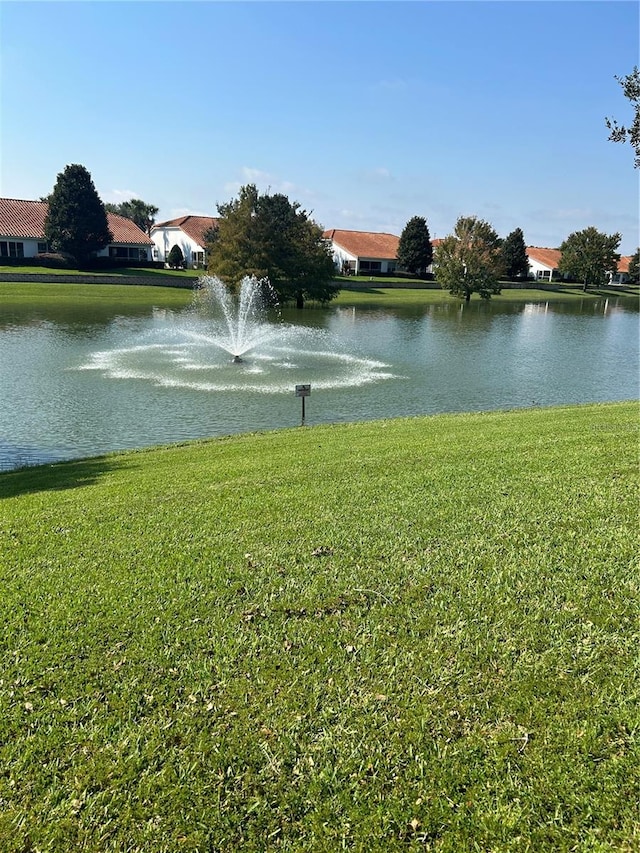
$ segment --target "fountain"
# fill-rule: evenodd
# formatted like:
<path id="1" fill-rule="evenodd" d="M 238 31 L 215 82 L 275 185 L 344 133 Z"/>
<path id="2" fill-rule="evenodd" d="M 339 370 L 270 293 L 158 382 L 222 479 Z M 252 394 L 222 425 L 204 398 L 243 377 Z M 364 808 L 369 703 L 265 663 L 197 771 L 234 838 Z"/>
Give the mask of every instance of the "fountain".
<path id="1" fill-rule="evenodd" d="M 101 370 L 107 378 L 146 380 L 160 386 L 211 392 L 227 392 L 292 393 L 295 383 L 312 382 L 315 390 L 352 387 L 391 378 L 387 365 L 350 352 L 348 342 L 335 339 L 327 330 L 310 325 L 284 322 L 275 292 L 267 280 L 246 276 L 234 294 L 216 277 L 207 275 L 199 278 L 191 308 L 184 313 L 158 312 L 151 329 L 137 335 L 135 341 L 93 353 L 85 369 Z M 318 319 L 309 311 L 308 323 Z"/>
<path id="2" fill-rule="evenodd" d="M 245 276 L 240 283 L 237 294 L 233 293 L 219 278 L 207 275 L 200 278 L 197 283 L 194 302 L 196 311 L 203 316 L 209 317 L 212 328 L 209 337 L 214 344 L 232 355 L 232 363 L 240 364 L 244 362 L 243 356 L 278 333 L 278 324 L 266 321 L 269 310 L 276 311 L 278 307 L 277 294 L 267 279 L 258 279 L 253 276 Z"/>

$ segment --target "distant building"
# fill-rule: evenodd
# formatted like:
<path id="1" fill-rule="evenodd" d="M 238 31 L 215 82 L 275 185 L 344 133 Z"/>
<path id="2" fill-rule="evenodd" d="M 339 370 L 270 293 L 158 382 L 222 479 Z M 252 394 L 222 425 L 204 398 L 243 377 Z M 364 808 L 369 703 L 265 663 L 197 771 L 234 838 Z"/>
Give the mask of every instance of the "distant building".
<path id="1" fill-rule="evenodd" d="M 153 225 L 150 235 L 154 245 L 153 251 L 155 260 L 166 262 L 171 249 L 176 245 L 180 248 L 185 259 L 186 266 L 190 268 L 204 268 L 206 264 L 206 233 L 217 226 L 218 221 L 215 217 L 187 215 Z"/>
<path id="2" fill-rule="evenodd" d="M 399 237 L 388 233 L 368 232 L 334 229 L 324 231 L 324 237 L 330 241 L 335 265 L 339 271 L 355 275 L 380 274 L 390 274 L 396 271 Z"/>
<path id="3" fill-rule="evenodd" d="M 7 198 L 0 198 L 0 258 L 31 258 L 39 254 L 49 251 L 44 232 L 45 221 L 48 210 L 48 202 L 24 200 Z M 116 214 L 107 212 L 107 222 L 114 239 L 105 248 L 96 253 L 96 257 L 109 257 L 130 260 L 150 260 L 153 244 L 147 235 L 132 221 Z"/>
<path id="4" fill-rule="evenodd" d="M 629 270 L 630 261 L 632 256 L 621 256 L 618 265 L 617 271 L 609 273 L 610 278 L 609 283 L 613 285 L 624 285 L 630 281 Z"/>
<path id="5" fill-rule="evenodd" d="M 554 279 L 565 279 L 569 277 L 565 274 L 559 272 L 559 266 L 562 254 L 559 249 L 545 248 L 531 246 L 526 248 L 527 255 L 529 260 L 530 274 L 535 280 L 544 281 L 550 281 Z M 608 272 L 610 284 L 619 285 L 625 284 L 629 279 L 628 273 L 631 256 L 622 256 L 619 261 L 617 270 Z"/>
<path id="6" fill-rule="evenodd" d="M 558 249 L 528 246 L 526 250 L 529 262 L 530 275 L 536 280 L 546 281 L 551 281 L 553 277 L 558 278 L 563 277 L 558 269 L 561 257 L 561 253 Z"/>

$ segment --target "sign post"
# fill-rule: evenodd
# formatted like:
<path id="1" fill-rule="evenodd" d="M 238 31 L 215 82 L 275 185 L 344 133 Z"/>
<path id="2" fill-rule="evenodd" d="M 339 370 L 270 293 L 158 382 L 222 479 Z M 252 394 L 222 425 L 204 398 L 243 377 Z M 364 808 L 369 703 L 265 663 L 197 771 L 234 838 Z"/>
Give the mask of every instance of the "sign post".
<path id="1" fill-rule="evenodd" d="M 302 416 L 301 425 L 304 426 L 305 424 L 305 398 L 310 396 L 311 390 L 311 384 L 300 384 L 295 386 L 295 393 L 296 397 L 300 397 L 302 401 Z"/>

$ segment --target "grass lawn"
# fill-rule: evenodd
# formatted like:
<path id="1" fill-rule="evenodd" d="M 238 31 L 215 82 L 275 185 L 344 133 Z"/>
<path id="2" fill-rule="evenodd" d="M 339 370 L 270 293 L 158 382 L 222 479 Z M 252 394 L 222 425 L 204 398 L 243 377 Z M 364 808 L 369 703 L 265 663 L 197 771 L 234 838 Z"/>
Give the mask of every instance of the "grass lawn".
<path id="1" fill-rule="evenodd" d="M 31 305 L 39 308 L 69 305 L 89 307 L 93 304 L 102 308 L 111 303 L 115 306 L 136 305 L 140 307 L 151 304 L 160 307 L 177 308 L 188 305 L 193 297 L 190 289 L 141 285 L 97 285 L 58 283 L 53 279 L 49 283 L 27 282 L 0 282 L 0 307 L 22 307 Z M 331 304 L 343 306 L 362 306 L 395 307 L 440 304 L 451 304 L 460 305 L 461 301 L 442 289 L 418 289 L 377 286 L 369 287 L 345 287 Z M 506 289 L 501 295 L 492 297 L 492 302 L 574 302 L 578 300 L 594 300 L 606 298 L 626 298 L 631 303 L 638 303 L 640 287 L 614 288 L 583 292 L 581 288 L 567 286 L 553 291 L 541 289 Z M 479 297 L 473 297 L 472 304 L 480 302 Z"/>
<path id="2" fill-rule="evenodd" d="M 638 404 L 622 403 L 312 427 L 233 437 L 28 469 L 0 475 L 0 656 L 0 849 L 5 853 L 32 851 L 192 851 L 527 851 L 637 851 L 640 847 L 640 724 L 638 522 Z"/>
<path id="3" fill-rule="evenodd" d="M 110 276 L 115 279 L 124 276 L 154 277 L 193 280 L 203 275 L 203 270 L 175 270 L 152 268 L 127 267 L 99 270 L 81 270 L 41 267 L 27 266 L 0 265 L 0 281 L 4 273 L 13 273 L 47 275 L 54 278 L 62 276 L 66 277 L 73 276 Z"/>
<path id="4" fill-rule="evenodd" d="M 130 307 L 134 306 L 148 310 L 151 306 L 179 308 L 190 304 L 194 293 L 189 289 L 150 286 L 146 285 L 90 284 L 58 283 L 54 281 L 45 283 L 23 282 L 0 282 L 0 309 L 32 307 L 38 310 L 63 307 L 106 308 Z"/>
<path id="5" fill-rule="evenodd" d="M 335 300 L 335 304 L 350 305 L 377 305 L 390 307 L 395 306 L 429 304 L 464 304 L 460 299 L 451 296 L 448 291 L 436 288 L 422 289 L 412 288 L 386 287 L 382 284 L 362 287 L 347 285 Z M 495 304 L 533 302 L 565 302 L 569 303 L 581 300 L 593 301 L 606 298 L 613 299 L 623 298 L 637 304 L 640 297 L 640 286 L 615 287 L 596 289 L 590 289 L 585 293 L 580 286 L 560 285 L 554 290 L 533 286 L 529 288 L 504 288 L 500 294 L 492 296 L 491 302 Z M 474 305 L 483 301 L 475 294 L 471 299 Z"/>

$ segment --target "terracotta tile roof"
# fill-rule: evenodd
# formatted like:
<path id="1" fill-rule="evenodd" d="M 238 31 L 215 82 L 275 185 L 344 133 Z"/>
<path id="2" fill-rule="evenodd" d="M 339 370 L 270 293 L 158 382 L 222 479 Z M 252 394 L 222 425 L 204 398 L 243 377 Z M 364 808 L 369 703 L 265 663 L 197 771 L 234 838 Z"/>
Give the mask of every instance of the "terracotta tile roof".
<path id="1" fill-rule="evenodd" d="M 347 230 L 331 229 L 324 232 L 324 237 L 331 240 L 349 253 L 358 258 L 381 259 L 395 259 L 397 255 L 399 240 L 397 236 L 387 233 L 353 231 Z"/>
<path id="2" fill-rule="evenodd" d="M 557 269 L 561 258 L 561 252 L 557 249 L 536 247 L 530 246 L 526 248 L 527 256 L 532 260 L 545 266 L 551 269 Z"/>
<path id="3" fill-rule="evenodd" d="M 23 200 L 7 198 L 0 198 L 0 233 L 3 237 L 28 238 L 44 240 L 44 224 L 48 206 L 45 202 Z"/>
<path id="4" fill-rule="evenodd" d="M 4 237 L 22 238 L 44 240 L 44 227 L 48 206 L 46 202 L 4 198 L 0 198 L 0 234 Z M 123 243 L 136 245 L 153 246 L 151 239 L 130 220 L 115 214 L 107 213 L 108 226 L 113 236 L 113 243 Z"/>
<path id="5" fill-rule="evenodd" d="M 153 242 L 133 221 L 119 215 L 107 212 L 107 217 L 109 228 L 113 236 L 112 243 L 122 243 L 149 246 L 154 246 Z"/>
<path id="6" fill-rule="evenodd" d="M 155 224 L 152 230 L 172 227 L 179 228 L 192 239 L 203 249 L 206 242 L 205 235 L 208 230 L 217 226 L 218 219 L 206 216 L 187 215 L 178 218 Z"/>
<path id="7" fill-rule="evenodd" d="M 557 249 L 534 247 L 527 247 L 526 251 L 529 258 L 550 268 L 557 269 L 559 265 L 561 257 L 561 252 Z M 618 272 L 628 272 L 631 256 L 621 256 L 618 265 Z"/>

